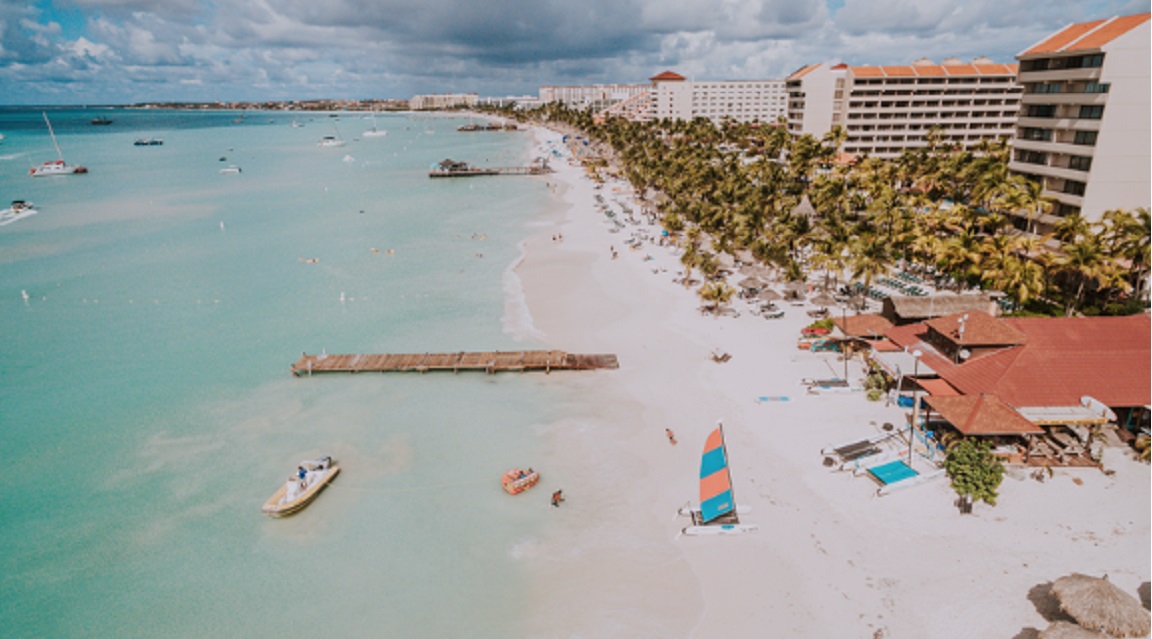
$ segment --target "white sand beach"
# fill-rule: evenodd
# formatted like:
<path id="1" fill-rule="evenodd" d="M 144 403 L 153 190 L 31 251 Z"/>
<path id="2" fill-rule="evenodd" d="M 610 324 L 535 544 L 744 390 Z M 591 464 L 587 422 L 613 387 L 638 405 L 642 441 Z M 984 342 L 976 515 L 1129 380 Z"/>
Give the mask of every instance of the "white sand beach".
<path id="1" fill-rule="evenodd" d="M 576 352 L 618 354 L 620 370 L 564 375 L 564 382 L 588 389 L 599 405 L 573 407 L 573 418 L 547 434 L 562 455 L 563 467 L 544 471 L 561 484 L 568 501 L 554 511 L 554 526 L 537 544 L 517 550 L 532 561 L 538 586 L 527 628 L 530 637 L 712 637 L 1029 638 L 1049 625 L 1041 585 L 1072 572 L 1105 575 L 1131 595 L 1150 578 L 1152 538 L 1149 469 L 1120 447 L 1105 450 L 1105 469 L 1059 469 L 1043 483 L 1019 468 L 1008 471 L 996 507 L 978 504 L 970 515 L 960 515 L 946 477 L 879 497 L 874 480 L 824 466 L 820 450 L 882 433 L 882 424 L 906 425 L 905 409 L 865 400 L 861 392 L 808 395 L 799 380 L 843 376 L 844 364 L 835 353 L 813 353 L 795 348 L 800 329 L 811 321 L 804 308 L 785 305 L 786 317 L 771 321 L 751 314 L 743 301 L 732 302 L 740 316 L 702 316 L 695 290 L 672 282 L 683 270 L 671 248 L 645 242 L 636 250 L 624 244 L 636 230 L 657 238 L 660 228 L 641 222 L 615 232 L 595 200 L 598 193 L 618 212 L 630 195 L 624 183 L 596 185 L 565 158 L 554 158 L 550 185 L 569 207 L 540 228 L 517 269 L 534 326 L 548 347 Z M 737 501 L 752 508 L 742 520 L 760 529 L 745 535 L 693 537 L 678 534 L 690 522 L 676 511 L 697 496 L 697 476 L 704 437 L 723 419 Z M 557 132 L 534 130 L 538 145 L 562 149 Z M 726 364 L 712 361 L 713 350 L 732 354 Z M 860 380 L 860 363 L 852 360 L 848 377 Z M 671 446 L 664 429 L 672 428 L 679 442 Z"/>

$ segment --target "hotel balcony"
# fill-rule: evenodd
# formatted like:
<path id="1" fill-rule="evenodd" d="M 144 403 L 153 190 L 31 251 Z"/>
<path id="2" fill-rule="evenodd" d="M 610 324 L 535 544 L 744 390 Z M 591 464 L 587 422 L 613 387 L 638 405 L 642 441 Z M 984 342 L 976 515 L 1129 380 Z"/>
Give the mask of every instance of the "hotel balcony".
<path id="1" fill-rule="evenodd" d="M 1078 68 L 1021 72 L 1018 79 L 1020 84 L 1039 82 L 1048 82 L 1082 80 L 1098 80 L 1102 75 L 1102 67 L 1084 67 Z"/>
<path id="2" fill-rule="evenodd" d="M 1052 166 L 1045 164 L 1038 164 L 1023 162 L 1016 160 L 1009 161 L 1009 170 L 1014 172 L 1050 178 L 1059 178 L 1063 180 L 1069 180 L 1082 182 L 1086 182 L 1089 176 L 1089 172 L 1066 168 Z M 1079 197 L 1069 194 L 1061 194 L 1071 197 Z"/>
<path id="3" fill-rule="evenodd" d="M 1095 151 L 1095 147 L 1090 145 L 1081 145 L 1077 144 L 1052 141 L 1036 140 L 1031 140 L 1017 137 L 1012 140 L 1012 145 L 1014 149 L 1040 152 L 1052 154 L 1086 156 L 1093 156 Z"/>
<path id="4" fill-rule="evenodd" d="M 1018 126 L 1023 127 L 1042 128 L 1058 130 L 1099 131 L 1101 127 L 1101 119 L 1084 119 L 1069 117 L 1054 117 L 1050 118 L 1032 117 L 1028 117 L 1021 115 L 1018 119 Z"/>
<path id="5" fill-rule="evenodd" d="M 1022 95 L 1021 103 L 1025 105 L 1041 104 L 1060 105 L 1104 105 L 1107 101 L 1108 93 L 1034 93 Z"/>

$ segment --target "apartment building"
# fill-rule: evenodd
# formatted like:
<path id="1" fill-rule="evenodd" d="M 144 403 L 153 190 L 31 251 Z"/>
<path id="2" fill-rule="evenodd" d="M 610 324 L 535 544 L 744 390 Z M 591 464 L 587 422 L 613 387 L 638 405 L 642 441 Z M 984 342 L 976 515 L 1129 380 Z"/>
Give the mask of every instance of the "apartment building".
<path id="1" fill-rule="evenodd" d="M 466 94 L 436 94 L 416 95 L 412 97 L 409 103 L 409 109 L 416 110 L 446 109 L 464 107 L 473 107 L 477 102 L 478 98 L 478 94 L 474 93 Z"/>
<path id="2" fill-rule="evenodd" d="M 649 117 L 656 119 L 673 119 L 688 120 L 699 117 L 718 121 L 728 117 L 737 122 L 756 122 L 773 123 L 786 114 L 787 99 L 784 80 L 716 81 L 692 81 L 670 70 L 650 78 L 651 104 Z"/>
<path id="3" fill-rule="evenodd" d="M 1055 214 L 1062 215 L 1078 212 L 1090 221 L 1098 221 L 1105 211 L 1119 208 L 1128 209 L 1150 206 L 1150 114 L 1152 110 L 1150 76 L 1150 14 L 1144 13 L 1069 25 L 1019 54 L 1019 81 L 1024 90 L 1009 169 L 1042 182 L 1045 194 L 1056 202 Z"/>
<path id="4" fill-rule="evenodd" d="M 591 109 L 595 111 L 600 111 L 639 95 L 647 93 L 649 89 L 648 85 L 642 84 L 595 84 L 597 85 L 579 86 L 571 85 L 567 86 L 549 85 L 539 87 L 539 101 L 545 104 L 558 102 L 575 109 Z"/>
<path id="5" fill-rule="evenodd" d="M 1014 135 L 1021 90 L 1016 81 L 1016 65 L 995 63 L 985 58 L 978 58 L 968 63 L 950 57 L 938 64 L 922 58 L 909 65 L 888 66 L 806 65 L 786 79 L 789 129 L 794 135 L 810 134 L 820 137 L 838 125 L 848 134 L 841 151 L 851 154 L 893 158 L 909 149 L 925 146 L 929 130 L 938 129 L 943 141 L 971 148 L 984 140 L 1011 139 Z"/>

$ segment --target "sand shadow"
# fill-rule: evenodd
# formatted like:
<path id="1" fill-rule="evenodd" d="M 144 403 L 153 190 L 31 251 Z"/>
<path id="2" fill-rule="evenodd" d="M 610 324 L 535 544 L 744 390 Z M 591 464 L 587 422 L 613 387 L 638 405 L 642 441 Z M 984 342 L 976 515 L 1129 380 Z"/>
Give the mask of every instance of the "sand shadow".
<path id="1" fill-rule="evenodd" d="M 1152 610 L 1152 586 L 1152 582 L 1143 582 L 1137 589 L 1138 596 L 1143 607 L 1148 610 Z"/>
<path id="2" fill-rule="evenodd" d="M 1010 639 L 1039 639 L 1040 635 L 1040 630 L 1030 627 L 1026 627 Z"/>
<path id="3" fill-rule="evenodd" d="M 1075 623 L 1074 619 L 1068 615 L 1060 608 L 1060 604 L 1052 590 L 1052 582 L 1045 582 L 1032 587 L 1029 591 L 1027 597 L 1042 617 L 1050 623 L 1057 621 L 1067 621 Z"/>

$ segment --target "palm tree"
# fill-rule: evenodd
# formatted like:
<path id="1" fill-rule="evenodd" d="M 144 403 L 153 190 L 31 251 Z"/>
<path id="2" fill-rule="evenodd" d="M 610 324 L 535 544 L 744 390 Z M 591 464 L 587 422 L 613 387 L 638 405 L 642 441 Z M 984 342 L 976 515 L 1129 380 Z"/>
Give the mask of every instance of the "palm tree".
<path id="1" fill-rule="evenodd" d="M 712 312 L 718 312 L 721 306 L 729 302 L 736 291 L 725 282 L 721 281 L 706 282 L 698 291 L 698 295 L 705 304 L 707 309 Z"/>
<path id="2" fill-rule="evenodd" d="M 893 261 L 893 257 L 888 244 L 873 235 L 857 235 L 849 244 L 849 263 L 852 269 L 852 279 L 862 279 L 866 289 L 870 287 L 875 277 L 885 274 L 889 269 Z"/>
<path id="3" fill-rule="evenodd" d="M 1131 275 L 1129 282 L 1141 294 L 1148 293 L 1145 286 L 1150 266 L 1150 230 L 1152 223 L 1148 207 L 1142 207 L 1133 212 L 1122 210 L 1112 210 L 1105 212 L 1102 218 L 1103 230 L 1101 236 L 1112 258 L 1127 261 Z"/>
<path id="4" fill-rule="evenodd" d="M 1087 288 L 1090 284 L 1097 288 L 1104 288 L 1123 281 L 1122 277 L 1117 277 L 1118 271 L 1108 257 L 1103 244 L 1097 236 L 1087 235 L 1076 241 L 1066 242 L 1063 246 L 1063 254 L 1055 260 L 1057 266 L 1072 279 L 1076 290 L 1067 300 L 1064 313 L 1069 317 L 1076 313 L 1080 306 Z"/>

